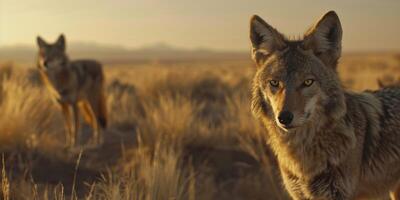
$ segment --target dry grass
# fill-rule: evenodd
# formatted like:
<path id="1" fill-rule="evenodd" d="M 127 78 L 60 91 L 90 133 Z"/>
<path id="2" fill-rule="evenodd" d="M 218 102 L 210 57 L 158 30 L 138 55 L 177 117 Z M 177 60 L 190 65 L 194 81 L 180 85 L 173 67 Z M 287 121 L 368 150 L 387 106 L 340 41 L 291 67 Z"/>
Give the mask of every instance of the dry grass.
<path id="1" fill-rule="evenodd" d="M 0 136 L 0 149 L 3 155 L 1 187 L 2 199 L 163 199 L 287 199 L 287 195 L 282 188 L 274 160 L 265 144 L 264 130 L 252 117 L 249 106 L 250 81 L 254 70 L 250 61 L 232 62 L 159 63 L 155 64 L 124 66 L 110 66 L 106 68 L 108 102 L 110 126 L 104 133 L 105 143 L 95 148 L 71 150 L 64 148 L 64 139 L 63 120 L 56 105 L 49 97 L 38 79 L 37 73 L 32 69 L 7 65 L 0 68 Z M 346 87 L 356 90 L 373 89 L 377 87 L 377 78 L 398 80 L 392 75 L 400 73 L 400 58 L 394 54 L 383 55 L 355 55 L 347 56 L 342 60 L 339 71 Z M 90 136 L 90 128 L 83 127 L 79 143 L 83 145 Z"/>

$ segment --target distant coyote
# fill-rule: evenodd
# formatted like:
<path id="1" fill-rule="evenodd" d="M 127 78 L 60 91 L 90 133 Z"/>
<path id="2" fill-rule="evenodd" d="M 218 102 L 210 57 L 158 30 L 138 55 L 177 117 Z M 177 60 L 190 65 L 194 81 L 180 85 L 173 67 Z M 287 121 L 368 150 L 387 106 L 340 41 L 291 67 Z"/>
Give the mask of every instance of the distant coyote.
<path id="1" fill-rule="evenodd" d="M 100 143 L 99 130 L 99 125 L 105 129 L 107 125 L 107 120 L 106 103 L 104 91 L 104 77 L 101 64 L 92 60 L 82 60 L 70 61 L 66 53 L 65 35 L 60 35 L 55 44 L 50 44 L 45 41 L 39 36 L 37 38 L 37 43 L 39 47 L 38 63 L 38 67 L 43 81 L 51 93 L 61 106 L 64 115 L 67 134 L 67 145 L 75 145 L 77 134 L 80 128 L 79 111 L 81 111 L 86 121 L 90 124 L 93 129 L 94 141 Z"/>
<path id="2" fill-rule="evenodd" d="M 265 126 L 268 132 L 268 142 L 277 157 L 284 184 L 292 198 L 298 200 L 315 199 L 342 200 L 386 197 L 390 192 L 391 199 L 400 199 L 398 192 L 400 177 L 400 88 L 393 87 L 371 92 L 355 93 L 344 90 L 338 76 L 336 68 L 341 54 L 342 28 L 338 16 L 334 11 L 330 11 L 306 32 L 303 38 L 298 40 L 292 40 L 288 39 L 267 23 L 257 16 L 252 16 L 250 24 L 250 37 L 252 45 L 252 57 L 256 64 L 257 71 L 253 80 L 252 99 L 252 110 L 254 114 Z"/>

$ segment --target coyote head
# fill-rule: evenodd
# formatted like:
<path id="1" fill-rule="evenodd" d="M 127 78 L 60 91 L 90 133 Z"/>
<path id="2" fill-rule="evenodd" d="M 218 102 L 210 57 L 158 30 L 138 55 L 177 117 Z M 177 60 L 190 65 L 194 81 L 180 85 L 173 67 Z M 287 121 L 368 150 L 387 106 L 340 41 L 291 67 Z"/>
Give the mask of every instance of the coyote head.
<path id="1" fill-rule="evenodd" d="M 62 33 L 58 38 L 56 42 L 52 44 L 48 43 L 39 36 L 37 38 L 37 43 L 39 48 L 38 63 L 40 69 L 46 71 L 59 71 L 66 67 L 68 64 L 68 57 L 66 54 L 65 36 Z"/>
<path id="2" fill-rule="evenodd" d="M 338 17 L 334 11 L 331 11 L 326 14 L 314 25 L 307 31 L 302 40 L 289 40 L 275 29 L 258 16 L 252 16 L 250 24 L 250 36 L 252 47 L 252 57 L 256 64 L 257 68 L 257 72 L 253 81 L 253 90 L 252 109 L 254 114 L 261 119 L 266 119 L 276 125 L 281 132 L 289 132 L 304 127 L 312 121 L 320 121 L 322 116 L 329 119 L 333 119 L 341 117 L 345 112 L 345 106 L 344 95 L 336 71 L 337 62 L 341 54 L 341 50 L 342 28 Z"/>

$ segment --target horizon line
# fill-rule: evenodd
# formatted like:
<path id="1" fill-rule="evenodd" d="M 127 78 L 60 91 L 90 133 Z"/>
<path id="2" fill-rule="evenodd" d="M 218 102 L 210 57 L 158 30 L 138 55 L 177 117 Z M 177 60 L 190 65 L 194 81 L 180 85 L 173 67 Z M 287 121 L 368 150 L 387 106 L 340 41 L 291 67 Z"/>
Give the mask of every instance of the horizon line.
<path id="1" fill-rule="evenodd" d="M 97 46 L 101 48 L 114 48 L 123 50 L 128 51 L 140 50 L 152 48 L 156 49 L 157 45 L 164 47 L 165 49 L 187 51 L 197 51 L 201 50 L 219 52 L 232 52 L 238 53 L 243 52 L 243 53 L 248 51 L 251 49 L 250 44 L 248 49 L 244 48 L 236 49 L 228 49 L 216 47 L 197 46 L 189 47 L 184 47 L 179 45 L 175 45 L 167 42 L 160 41 L 139 46 L 128 46 L 120 44 L 105 43 L 93 41 L 73 40 L 67 44 L 67 50 L 69 45 L 68 44 L 72 44 L 72 46 L 81 45 L 81 44 L 94 47 Z M 347 53 L 400 53 L 400 47 L 391 49 L 390 48 L 382 49 L 378 48 L 372 49 L 358 49 L 356 48 L 346 49 L 342 47 L 342 52 Z M 34 49 L 36 46 L 36 44 L 28 43 L 16 43 L 14 44 L 0 44 L 0 49 L 15 48 L 19 47 L 26 48 L 30 48 Z"/>

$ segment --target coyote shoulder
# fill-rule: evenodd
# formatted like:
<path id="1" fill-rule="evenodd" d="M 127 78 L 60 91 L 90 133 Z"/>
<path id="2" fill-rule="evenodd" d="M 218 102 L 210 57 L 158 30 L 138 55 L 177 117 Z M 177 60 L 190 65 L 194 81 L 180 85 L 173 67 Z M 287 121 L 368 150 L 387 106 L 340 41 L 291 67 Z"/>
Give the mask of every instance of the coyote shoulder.
<path id="1" fill-rule="evenodd" d="M 252 46 L 252 57 L 256 64 L 257 70 L 253 80 L 252 97 L 252 110 L 254 114 L 263 124 L 267 130 L 269 144 L 277 157 L 285 187 L 294 200 L 317 199 L 342 200 L 386 197 L 390 192 L 391 199 L 399 199 L 400 169 L 400 87 L 391 87 L 372 92 L 354 93 L 343 89 L 336 70 L 338 61 L 341 55 L 342 28 L 338 16 L 333 10 L 325 15 L 305 33 L 303 39 L 295 40 L 290 40 L 257 16 L 253 16 L 250 23 L 250 38 Z"/>
<path id="2" fill-rule="evenodd" d="M 105 83 L 102 65 L 96 61 L 92 60 L 81 60 L 71 61 L 66 53 L 65 35 L 60 35 L 55 43 L 49 44 L 40 37 L 37 38 L 37 43 L 39 47 L 38 64 L 38 68 L 44 83 L 51 93 L 54 98 L 60 105 L 64 114 L 67 136 L 67 144 L 74 145 L 80 127 L 79 110 L 83 115 L 84 119 L 90 124 L 93 130 L 94 138 L 95 142 L 99 142 L 99 128 L 106 128 L 107 124 L 106 99 L 105 100 L 104 85 Z"/>

